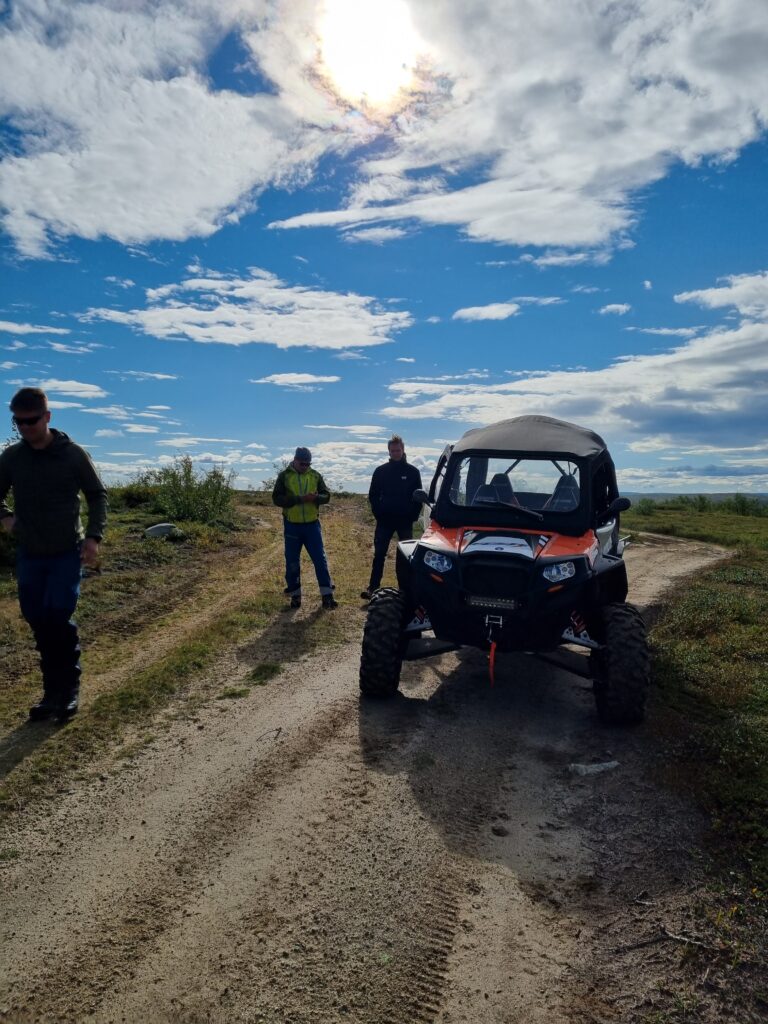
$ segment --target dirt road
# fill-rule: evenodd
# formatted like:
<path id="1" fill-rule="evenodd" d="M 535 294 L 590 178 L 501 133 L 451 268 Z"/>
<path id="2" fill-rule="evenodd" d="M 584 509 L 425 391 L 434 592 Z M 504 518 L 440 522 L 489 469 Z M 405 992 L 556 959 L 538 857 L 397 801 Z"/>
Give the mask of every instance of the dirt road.
<path id="1" fill-rule="evenodd" d="M 471 650 L 405 666 L 401 697 L 389 703 L 361 704 L 357 694 L 358 643 L 343 651 L 306 658 L 243 700 L 220 702 L 171 727 L 133 760 L 69 784 L 48 809 L 32 809 L 0 843 L 21 853 L 0 867 L 0 1021 L 253 1022 L 298 1024 L 452 1022 L 632 1021 L 649 1012 L 678 952 L 674 940 L 659 941 L 660 927 L 677 934 L 684 898 L 696 884 L 697 816 L 653 782 L 658 752 L 647 727 L 625 732 L 598 727 L 588 683 L 522 656 L 500 658 L 495 688 L 489 688 L 484 656 Z M 647 607 L 675 579 L 723 554 L 703 545 L 660 539 L 627 551 L 632 601 Z M 568 765 L 612 761 L 620 766 L 601 775 L 574 775 Z M 229 660 L 227 683 L 248 666 Z"/>

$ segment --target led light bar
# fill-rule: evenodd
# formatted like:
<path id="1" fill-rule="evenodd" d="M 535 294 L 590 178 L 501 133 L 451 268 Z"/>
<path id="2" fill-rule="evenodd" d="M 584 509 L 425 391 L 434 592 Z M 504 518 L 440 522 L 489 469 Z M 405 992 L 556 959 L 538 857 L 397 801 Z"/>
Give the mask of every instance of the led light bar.
<path id="1" fill-rule="evenodd" d="M 472 595 L 467 595 L 467 604 L 474 607 L 494 607 L 512 609 L 518 608 L 519 604 L 515 599 L 508 598 L 487 597 Z"/>

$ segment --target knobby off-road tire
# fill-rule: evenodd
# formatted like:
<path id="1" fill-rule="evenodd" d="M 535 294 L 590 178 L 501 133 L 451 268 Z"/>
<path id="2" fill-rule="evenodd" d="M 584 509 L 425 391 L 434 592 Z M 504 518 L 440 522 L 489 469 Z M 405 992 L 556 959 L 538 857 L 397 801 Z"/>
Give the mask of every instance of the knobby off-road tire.
<path id="1" fill-rule="evenodd" d="M 375 593 L 369 606 L 363 636 L 359 679 L 361 692 L 368 697 L 386 698 L 394 696 L 398 689 L 405 643 L 404 634 L 406 604 L 404 595 L 395 588 L 382 588 Z"/>
<path id="2" fill-rule="evenodd" d="M 607 604 L 602 610 L 601 639 L 605 649 L 593 655 L 594 691 L 597 713 L 601 723 L 613 725 L 632 725 L 643 721 L 647 693 L 650 683 L 650 655 L 645 624 L 637 608 L 630 604 Z"/>

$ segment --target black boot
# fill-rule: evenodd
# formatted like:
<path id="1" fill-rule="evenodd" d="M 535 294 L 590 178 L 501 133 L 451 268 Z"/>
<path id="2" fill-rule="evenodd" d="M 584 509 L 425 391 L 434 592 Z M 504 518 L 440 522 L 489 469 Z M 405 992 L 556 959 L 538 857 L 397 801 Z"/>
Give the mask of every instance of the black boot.
<path id="1" fill-rule="evenodd" d="M 322 608 L 326 610 L 330 610 L 335 609 L 338 605 L 334 598 L 333 594 L 323 594 L 322 597 Z"/>
<path id="2" fill-rule="evenodd" d="M 49 692 L 44 691 L 41 700 L 29 709 L 29 721 L 43 721 L 48 719 L 58 712 L 59 705 L 59 701 Z"/>
<path id="3" fill-rule="evenodd" d="M 66 722 L 77 713 L 79 705 L 79 694 L 77 690 L 70 692 L 59 705 L 56 712 L 57 720 L 61 723 Z"/>

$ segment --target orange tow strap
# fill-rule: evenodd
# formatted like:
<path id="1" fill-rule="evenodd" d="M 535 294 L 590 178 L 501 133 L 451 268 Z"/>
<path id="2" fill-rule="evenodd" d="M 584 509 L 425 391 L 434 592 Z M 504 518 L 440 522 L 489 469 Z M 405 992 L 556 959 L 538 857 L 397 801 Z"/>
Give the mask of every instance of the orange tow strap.
<path id="1" fill-rule="evenodd" d="M 490 646 L 489 661 L 489 666 L 490 684 L 493 688 L 495 680 L 495 666 L 496 642 L 492 641 Z"/>

